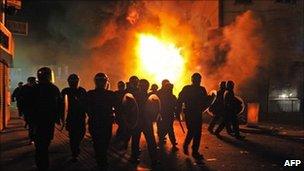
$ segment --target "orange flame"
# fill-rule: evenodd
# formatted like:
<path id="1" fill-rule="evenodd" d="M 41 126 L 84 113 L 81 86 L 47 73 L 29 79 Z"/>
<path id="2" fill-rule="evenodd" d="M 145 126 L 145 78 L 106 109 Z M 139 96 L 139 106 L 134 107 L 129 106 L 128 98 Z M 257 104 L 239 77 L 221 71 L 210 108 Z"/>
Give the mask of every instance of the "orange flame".
<path id="1" fill-rule="evenodd" d="M 167 79 L 175 85 L 175 90 L 180 90 L 185 83 L 184 79 L 185 71 L 186 59 L 181 53 L 181 49 L 177 47 L 172 43 L 167 40 L 156 37 L 151 34 L 142 33 L 137 35 L 138 41 L 136 49 L 137 61 L 137 65 L 136 72 L 139 77 L 143 78 L 147 78 L 151 83 L 155 83 L 160 84 L 163 79 Z"/>

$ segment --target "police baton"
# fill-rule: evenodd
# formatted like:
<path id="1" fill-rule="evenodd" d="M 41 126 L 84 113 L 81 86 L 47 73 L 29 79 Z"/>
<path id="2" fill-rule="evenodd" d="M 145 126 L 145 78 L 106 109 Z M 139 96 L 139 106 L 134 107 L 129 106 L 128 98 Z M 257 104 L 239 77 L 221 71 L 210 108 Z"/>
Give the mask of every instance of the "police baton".
<path id="1" fill-rule="evenodd" d="M 178 117 L 178 121 L 183 133 L 185 134 L 185 131 L 180 118 L 180 115 L 176 116 Z"/>
<path id="2" fill-rule="evenodd" d="M 179 123 L 183 133 L 185 134 L 185 132 L 184 128 L 180 119 L 179 118 Z"/>
<path id="3" fill-rule="evenodd" d="M 64 130 L 65 124 L 63 122 L 62 125 L 60 129 L 60 133 L 61 132 Z"/>

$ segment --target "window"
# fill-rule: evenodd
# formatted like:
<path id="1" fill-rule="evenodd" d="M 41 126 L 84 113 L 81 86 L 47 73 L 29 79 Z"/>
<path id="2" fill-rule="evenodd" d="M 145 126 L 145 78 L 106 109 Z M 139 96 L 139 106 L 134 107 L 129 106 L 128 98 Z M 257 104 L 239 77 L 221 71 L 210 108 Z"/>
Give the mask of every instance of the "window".
<path id="1" fill-rule="evenodd" d="M 252 0 L 235 0 L 235 4 L 247 4 L 252 3 Z"/>

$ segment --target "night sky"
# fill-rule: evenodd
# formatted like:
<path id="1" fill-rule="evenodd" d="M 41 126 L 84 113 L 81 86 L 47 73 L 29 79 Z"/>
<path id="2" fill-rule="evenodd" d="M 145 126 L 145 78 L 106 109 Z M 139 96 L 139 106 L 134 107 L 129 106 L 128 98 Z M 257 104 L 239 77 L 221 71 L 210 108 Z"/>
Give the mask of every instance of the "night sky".
<path id="1" fill-rule="evenodd" d="M 29 25 L 28 36 L 23 36 L 15 35 L 16 44 L 15 58 L 14 63 L 16 67 L 23 67 L 27 64 L 41 65 L 42 64 L 58 64 L 59 60 L 58 59 L 62 54 L 64 52 L 66 56 L 75 57 L 83 56 L 85 52 L 84 46 L 86 41 L 98 33 L 102 26 L 112 14 L 114 8 L 117 2 L 102 2 L 92 1 L 88 2 L 82 1 L 40 1 L 22 1 L 22 8 L 15 16 L 7 16 L 7 19 L 13 19 L 17 21 L 26 21 Z"/>

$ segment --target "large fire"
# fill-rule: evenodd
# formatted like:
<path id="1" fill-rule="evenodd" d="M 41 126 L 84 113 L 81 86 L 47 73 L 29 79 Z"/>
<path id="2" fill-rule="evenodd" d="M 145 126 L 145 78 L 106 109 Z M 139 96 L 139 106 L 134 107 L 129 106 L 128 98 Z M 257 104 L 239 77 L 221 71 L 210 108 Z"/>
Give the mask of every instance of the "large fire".
<path id="1" fill-rule="evenodd" d="M 177 47 L 172 43 L 152 35 L 148 34 L 140 33 L 142 34 L 138 34 L 138 42 L 136 50 L 136 54 L 138 58 L 137 64 L 137 74 L 139 77 L 148 79 L 152 83 L 156 83 L 159 85 L 163 79 L 167 79 L 175 85 L 175 90 L 180 90 L 184 82 L 186 58 L 181 54 L 181 49 Z"/>

